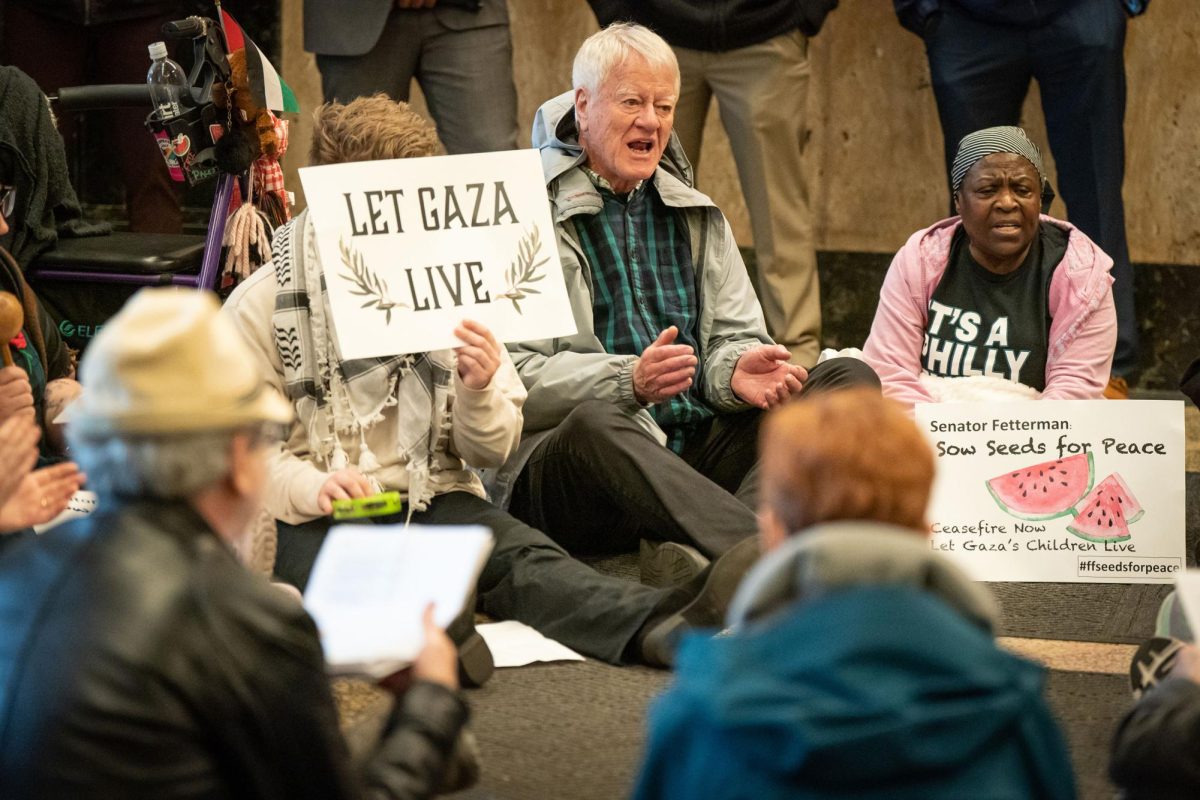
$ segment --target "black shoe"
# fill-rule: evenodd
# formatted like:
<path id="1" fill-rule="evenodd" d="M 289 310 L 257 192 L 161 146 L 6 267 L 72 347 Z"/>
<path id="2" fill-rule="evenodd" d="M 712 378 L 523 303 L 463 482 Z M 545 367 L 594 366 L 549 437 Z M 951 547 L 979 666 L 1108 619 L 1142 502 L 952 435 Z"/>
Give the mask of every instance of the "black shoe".
<path id="1" fill-rule="evenodd" d="M 460 686 L 474 688 L 482 686 L 494 673 L 494 663 L 492 655 L 486 643 L 475 628 L 476 594 L 472 593 L 465 604 L 464 609 L 446 628 L 447 636 L 455 643 L 458 653 L 459 676 Z"/>
<path id="2" fill-rule="evenodd" d="M 643 584 L 659 588 L 665 588 L 682 585 L 693 579 L 709 566 L 710 561 L 695 548 L 689 545 L 676 542 L 656 542 L 644 539 L 640 543 L 639 561 L 640 577 Z"/>
<path id="3" fill-rule="evenodd" d="M 666 609 L 653 614 L 643 626 L 639 639 L 641 660 L 652 666 L 670 668 L 674 662 L 675 651 L 684 632 L 694 628 L 715 628 L 723 625 L 726 610 L 742 578 L 760 556 L 759 540 L 755 535 L 738 543 L 687 584 L 672 592 L 663 603 Z"/>

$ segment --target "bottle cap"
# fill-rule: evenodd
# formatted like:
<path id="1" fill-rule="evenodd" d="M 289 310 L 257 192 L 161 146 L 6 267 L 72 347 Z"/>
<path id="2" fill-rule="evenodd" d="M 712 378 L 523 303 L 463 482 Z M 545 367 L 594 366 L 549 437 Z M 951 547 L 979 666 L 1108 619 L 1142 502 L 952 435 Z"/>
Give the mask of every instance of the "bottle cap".
<path id="1" fill-rule="evenodd" d="M 152 60 L 158 60 L 165 59 L 168 54 L 166 44 L 162 41 L 151 43 L 148 47 L 149 54 Z"/>

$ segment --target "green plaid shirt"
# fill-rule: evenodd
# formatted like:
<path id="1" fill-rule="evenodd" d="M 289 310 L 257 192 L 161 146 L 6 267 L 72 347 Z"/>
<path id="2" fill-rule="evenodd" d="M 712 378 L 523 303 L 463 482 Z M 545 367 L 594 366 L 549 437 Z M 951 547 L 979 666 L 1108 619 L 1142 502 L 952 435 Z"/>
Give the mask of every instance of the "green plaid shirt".
<path id="1" fill-rule="evenodd" d="M 650 180 L 641 182 L 626 198 L 613 193 L 607 182 L 589 170 L 585 170 L 600 192 L 604 205 L 601 213 L 576 217 L 576 229 L 593 277 L 593 308 L 594 332 L 609 354 L 639 355 L 668 327 L 675 324 L 680 332 L 675 343 L 691 345 L 699 359 L 701 351 L 697 341 L 698 304 L 696 282 L 687 230 L 681 223 L 676 212 L 665 205 Z M 650 412 L 668 436 L 668 446 L 678 454 L 691 427 L 714 414 L 698 393 L 702 365 L 697 365 L 696 378 L 687 391 L 650 408 Z"/>

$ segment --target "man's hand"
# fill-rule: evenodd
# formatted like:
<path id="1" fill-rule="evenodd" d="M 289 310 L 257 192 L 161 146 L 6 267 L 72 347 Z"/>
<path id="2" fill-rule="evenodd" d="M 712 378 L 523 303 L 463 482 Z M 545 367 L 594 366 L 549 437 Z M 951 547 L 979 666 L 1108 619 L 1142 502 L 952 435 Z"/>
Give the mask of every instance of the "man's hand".
<path id="1" fill-rule="evenodd" d="M 782 345 L 763 345 L 749 350 L 742 354 L 735 367 L 730 386 L 736 395 L 750 405 L 766 410 L 776 406 L 802 391 L 808 373 L 804 368 L 788 363 L 790 352 Z"/>
<path id="2" fill-rule="evenodd" d="M 423 617 L 423 623 L 425 635 L 425 643 L 413 665 L 413 675 L 415 679 L 432 681 L 453 690 L 458 688 L 458 673 L 457 648 L 444 631 L 433 622 L 434 606 L 431 602 L 426 608 Z"/>
<path id="3" fill-rule="evenodd" d="M 457 357 L 458 375 L 466 387 L 473 390 L 480 390 L 488 387 L 502 360 L 501 347 L 488 328 L 481 324 L 470 320 L 464 320 L 462 324 L 455 329 L 455 334 L 465 345 L 454 349 Z"/>
<path id="4" fill-rule="evenodd" d="M 635 363 L 632 379 L 635 398 L 644 405 L 660 403 L 687 390 L 691 386 L 698 361 L 691 346 L 673 344 L 679 334 L 676 326 L 670 326 L 659 334 L 658 338 L 646 348 Z"/>
<path id="5" fill-rule="evenodd" d="M 36 462 L 38 454 L 37 442 L 39 437 L 39 430 L 31 415 L 17 415 L 0 423 L 0 509 L 4 506 Z"/>
<path id="6" fill-rule="evenodd" d="M 0 421 L 6 420 L 17 415 L 26 415 L 33 419 L 34 413 L 34 401 L 31 384 L 25 372 L 17 366 L 11 366 L 0 369 Z"/>
<path id="7" fill-rule="evenodd" d="M 73 462 L 64 462 L 25 474 L 15 492 L 0 509 L 0 532 L 10 532 L 49 522 L 65 509 L 70 498 L 84 483 L 86 477 Z"/>
<path id="8" fill-rule="evenodd" d="M 360 498 L 368 496 L 374 492 L 370 482 L 355 467 L 346 467 L 329 475 L 319 492 L 317 500 L 319 510 L 326 515 L 332 513 L 332 501 L 336 499 L 343 499 Z"/>

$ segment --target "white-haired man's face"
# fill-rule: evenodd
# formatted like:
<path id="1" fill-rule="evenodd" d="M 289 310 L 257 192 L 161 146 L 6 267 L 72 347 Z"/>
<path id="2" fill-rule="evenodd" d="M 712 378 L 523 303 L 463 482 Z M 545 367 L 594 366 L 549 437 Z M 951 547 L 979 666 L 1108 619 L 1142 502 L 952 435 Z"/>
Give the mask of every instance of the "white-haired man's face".
<path id="1" fill-rule="evenodd" d="M 575 95 L 576 117 L 582 145 L 590 168 L 607 180 L 618 193 L 627 193 L 639 182 L 652 176 L 668 143 L 672 128 L 677 98 L 676 75 L 669 67 L 653 68 L 642 57 L 634 55 L 608 75 L 595 94 L 584 87 L 577 89 Z"/>

